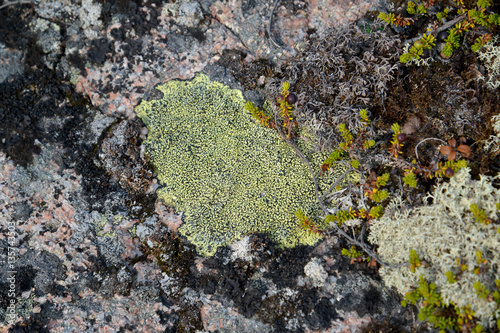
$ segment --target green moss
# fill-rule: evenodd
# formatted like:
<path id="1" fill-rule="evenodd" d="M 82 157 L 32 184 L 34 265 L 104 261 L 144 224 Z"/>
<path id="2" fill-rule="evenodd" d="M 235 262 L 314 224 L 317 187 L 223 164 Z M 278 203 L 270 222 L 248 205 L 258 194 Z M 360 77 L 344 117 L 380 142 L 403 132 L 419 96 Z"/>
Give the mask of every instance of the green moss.
<path id="1" fill-rule="evenodd" d="M 300 228 L 299 221 L 293 215 L 299 207 L 308 213 L 319 213 L 319 208 L 315 198 L 313 182 L 306 166 L 295 153 L 279 136 L 276 131 L 257 124 L 244 109 L 245 101 L 240 91 L 232 89 L 217 82 L 212 82 L 205 76 L 200 74 L 190 81 L 171 81 L 156 88 L 165 94 L 161 100 L 144 101 L 136 108 L 136 112 L 146 125 L 149 131 L 145 146 L 162 186 L 158 191 L 158 196 L 167 204 L 184 213 L 184 222 L 178 231 L 196 245 L 198 251 L 205 255 L 213 255 L 219 247 L 230 243 L 249 233 L 266 232 L 283 247 L 291 247 L 301 244 L 312 245 L 320 238 Z M 311 148 L 298 143 L 318 171 L 323 156 L 311 153 Z M 332 182 L 333 176 L 337 172 L 319 179 L 320 186 L 324 191 Z"/>

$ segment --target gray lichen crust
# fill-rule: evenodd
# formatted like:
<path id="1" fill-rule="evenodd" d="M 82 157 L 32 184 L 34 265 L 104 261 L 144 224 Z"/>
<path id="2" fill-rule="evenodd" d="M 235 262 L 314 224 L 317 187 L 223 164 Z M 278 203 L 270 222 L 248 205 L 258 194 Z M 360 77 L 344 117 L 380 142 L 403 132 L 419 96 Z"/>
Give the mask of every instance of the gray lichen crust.
<path id="1" fill-rule="evenodd" d="M 199 252 L 205 255 L 213 255 L 218 247 L 228 244 L 250 233 L 267 232 L 274 241 L 287 248 L 301 244 L 313 245 L 320 237 L 301 228 L 293 213 L 299 208 L 316 215 L 319 211 L 312 180 L 307 167 L 294 151 L 274 130 L 260 126 L 244 110 L 245 101 L 240 91 L 232 89 L 218 82 L 212 82 L 205 76 L 200 74 L 190 81 L 172 81 L 156 88 L 165 94 L 162 99 L 142 102 L 136 109 L 138 116 L 142 118 L 149 130 L 148 137 L 145 142 L 146 152 L 155 168 L 162 187 L 158 192 L 159 197 L 178 211 L 184 212 L 184 222 L 178 231 L 195 244 Z M 324 156 L 314 153 L 306 153 L 312 149 L 302 144 L 301 148 L 318 170 Z M 326 190 L 334 178 L 328 175 L 320 178 L 320 187 Z"/>

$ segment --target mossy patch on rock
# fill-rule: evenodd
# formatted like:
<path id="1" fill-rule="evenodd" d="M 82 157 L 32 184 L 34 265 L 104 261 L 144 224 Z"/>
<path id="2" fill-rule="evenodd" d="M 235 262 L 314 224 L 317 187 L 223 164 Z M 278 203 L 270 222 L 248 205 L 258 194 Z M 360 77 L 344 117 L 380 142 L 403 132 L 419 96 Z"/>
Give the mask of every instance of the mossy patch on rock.
<path id="1" fill-rule="evenodd" d="M 174 80 L 156 88 L 165 94 L 161 100 L 143 101 L 136 109 L 137 114 L 145 123 L 149 131 L 145 146 L 162 186 L 158 191 L 158 196 L 167 204 L 184 213 L 184 222 L 178 231 L 196 245 L 200 253 L 210 256 L 214 254 L 218 247 L 226 245 L 250 233 L 267 232 L 272 239 L 284 247 L 292 247 L 300 244 L 313 245 L 320 237 L 302 229 L 293 213 L 300 208 L 311 214 L 319 213 L 319 207 L 315 197 L 313 181 L 306 165 L 275 131 L 258 125 L 244 109 L 245 101 L 240 90 L 231 89 L 218 82 L 211 82 L 207 76 L 199 74 L 191 81 Z M 312 152 L 311 146 L 299 141 L 298 146 L 308 157 L 317 170 L 324 156 Z M 325 191 L 333 181 L 334 173 L 319 178 L 319 187 Z"/>

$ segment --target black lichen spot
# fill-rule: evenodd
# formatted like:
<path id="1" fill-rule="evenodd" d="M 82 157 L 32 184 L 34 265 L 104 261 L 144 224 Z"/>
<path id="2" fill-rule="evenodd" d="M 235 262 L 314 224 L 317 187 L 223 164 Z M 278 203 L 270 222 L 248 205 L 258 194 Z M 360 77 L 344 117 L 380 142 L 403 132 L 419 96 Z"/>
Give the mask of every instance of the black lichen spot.
<path id="1" fill-rule="evenodd" d="M 51 331 L 47 328 L 48 320 L 49 322 L 49 317 L 44 318 L 42 313 L 37 313 L 32 316 L 26 321 L 17 324 L 9 329 L 8 333 L 30 333 L 34 332 L 41 333 L 48 333 Z"/>
<path id="2" fill-rule="evenodd" d="M 310 259 L 310 254 L 313 248 L 305 246 L 300 246 L 293 248 L 284 250 L 279 252 L 279 260 L 272 260 L 269 264 L 269 270 L 263 276 L 272 280 L 279 288 L 292 287 L 296 286 L 297 277 L 304 274 L 304 267 Z"/>
<path id="3" fill-rule="evenodd" d="M 140 52 L 141 49 L 142 51 L 143 45 L 143 44 L 141 40 L 133 40 L 127 39 L 127 42 L 122 44 L 122 49 L 125 54 L 135 54 Z"/>
<path id="4" fill-rule="evenodd" d="M 126 35 L 125 31 L 121 30 L 123 29 L 114 28 L 110 31 L 110 35 L 115 39 L 120 40 L 124 39 L 124 38 Z"/>
<path id="5" fill-rule="evenodd" d="M 26 166 L 32 163 L 34 155 L 40 153 L 40 146 L 35 144 L 36 140 L 42 143 L 61 143 L 67 139 L 71 130 L 81 123 L 87 113 L 85 105 L 89 102 L 80 95 L 75 93 L 69 83 L 62 81 L 54 72 L 45 69 L 34 71 L 29 71 L 9 83 L 0 83 L 0 149 L 6 153 L 16 164 Z"/>
<path id="6" fill-rule="evenodd" d="M 147 33 L 153 28 L 157 27 L 159 23 L 158 17 L 161 15 L 161 10 L 158 9 L 163 7 L 163 2 L 159 0 L 147 1 L 138 0 L 134 1 L 124 0 L 112 0 L 103 2 L 101 18 L 103 20 L 105 27 L 111 25 L 113 17 L 116 17 L 116 14 L 120 14 L 122 26 L 121 28 L 125 31 L 133 29 L 138 36 L 141 36 Z M 142 7 L 147 7 L 147 9 L 143 11 Z"/>
<path id="7" fill-rule="evenodd" d="M 178 328 L 179 324 L 179 315 L 177 311 L 173 311 L 169 313 L 159 310 L 157 310 L 156 313 L 158 315 L 160 324 L 167 326 L 163 333 L 176 333 L 180 331 Z M 164 295 L 160 295 L 159 300 L 164 306 L 168 308 L 172 308 L 174 304 L 171 300 Z"/>
<path id="8" fill-rule="evenodd" d="M 36 276 L 36 272 L 31 265 L 27 266 L 24 266 L 17 269 L 18 274 L 18 278 L 16 279 L 16 283 L 18 283 L 18 286 L 20 293 L 31 290 L 34 286 L 34 280 Z"/>
<path id="9" fill-rule="evenodd" d="M 137 332 L 138 330 L 136 326 L 131 324 L 127 324 L 124 326 L 119 328 L 118 333 L 133 332 Z"/>
<path id="10" fill-rule="evenodd" d="M 328 298 L 322 297 L 318 299 L 318 295 L 314 295 L 314 298 L 312 303 L 308 306 L 312 307 L 312 311 L 306 313 L 306 319 L 311 328 L 315 330 L 325 329 L 329 327 L 331 323 L 331 321 L 340 318 L 335 308 Z M 304 306 L 304 310 L 308 308 Z"/>
<path id="11" fill-rule="evenodd" d="M 32 4 L 27 4 L 17 3 L 17 4 L 5 7 L 0 10 L 0 40 L 9 47 L 15 49 L 20 49 L 25 50 L 30 42 L 28 37 L 29 31 L 26 27 L 34 18 L 37 14 L 30 8 Z"/>
<path id="12" fill-rule="evenodd" d="M 86 75 L 85 66 L 85 62 L 82 56 L 79 55 L 78 52 L 73 52 L 67 56 L 67 58 L 70 64 L 79 69 L 81 75 Z"/>
<path id="13" fill-rule="evenodd" d="M 201 43 L 202 42 L 206 40 L 206 37 L 202 29 L 197 28 L 193 27 L 194 28 L 189 28 L 187 29 L 189 33 L 192 37 L 196 38 L 197 41 Z"/>
<path id="14" fill-rule="evenodd" d="M 190 281 L 189 287 L 195 288 L 200 286 L 205 293 L 222 295 L 233 301 L 235 306 L 241 314 L 247 317 L 252 317 L 260 308 L 265 290 L 255 285 L 249 280 L 253 273 L 255 268 L 251 265 L 238 259 L 234 262 L 226 263 L 227 256 L 230 256 L 230 250 L 226 248 L 219 248 L 215 256 L 207 259 L 204 263 L 206 267 L 217 271 L 217 274 L 208 274 L 194 277 Z"/>
<path id="15" fill-rule="evenodd" d="M 362 296 L 363 301 L 361 302 L 361 306 L 357 308 L 357 312 L 361 318 L 367 314 L 372 314 L 377 312 L 382 300 L 381 296 L 380 291 L 373 287 L 365 291 L 363 297 Z"/>
<path id="16" fill-rule="evenodd" d="M 90 48 L 88 52 L 88 58 L 91 62 L 96 64 L 99 65 L 103 65 L 106 59 L 106 55 L 110 50 L 111 42 L 103 38 L 100 39 L 94 40 L 91 43 L 91 44 Z"/>

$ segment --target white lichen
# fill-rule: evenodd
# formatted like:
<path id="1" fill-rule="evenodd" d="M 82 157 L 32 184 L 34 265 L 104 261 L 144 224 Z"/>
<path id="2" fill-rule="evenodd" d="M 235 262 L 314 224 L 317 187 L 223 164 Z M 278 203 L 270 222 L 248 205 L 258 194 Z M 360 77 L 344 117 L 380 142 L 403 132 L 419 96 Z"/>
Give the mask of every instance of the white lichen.
<path id="1" fill-rule="evenodd" d="M 179 12 L 178 23 L 187 27 L 197 27 L 204 18 L 203 12 L 201 7 L 199 3 L 195 1 L 185 1 L 180 4 L 179 8 Z"/>
<path id="2" fill-rule="evenodd" d="M 240 240 L 236 241 L 229 245 L 230 249 L 233 251 L 231 255 L 232 262 L 238 259 L 239 259 L 247 261 L 252 261 L 251 244 L 250 240 L 250 236 L 245 236 Z"/>
<path id="3" fill-rule="evenodd" d="M 495 132 L 495 135 L 491 135 L 489 139 L 484 143 L 483 149 L 488 152 L 492 153 L 496 151 L 500 148 L 500 114 L 493 116 L 491 120 L 492 122 L 493 128 Z"/>
<path id="4" fill-rule="evenodd" d="M 382 260 L 392 264 L 408 263 L 410 250 L 415 250 L 420 258 L 428 264 L 418 268 L 413 274 L 408 265 L 394 269 L 383 267 L 379 272 L 387 285 L 396 287 L 399 292 L 403 294 L 411 290 L 411 286 L 417 286 L 419 276 L 423 275 L 427 282 L 435 283 L 445 303 L 463 307 L 470 305 L 476 316 L 481 319 L 483 325 L 492 325 L 493 318 L 500 316 L 495 303 L 478 297 L 473 285 L 477 281 L 487 285 L 493 291 L 493 280 L 500 279 L 500 236 L 496 223 L 487 224 L 478 222 L 470 208 L 473 203 L 485 212 L 487 218 L 497 222 L 497 205 L 500 201 L 500 191 L 491 184 L 500 177 L 481 176 L 479 180 L 471 179 L 469 167 L 458 171 L 449 183 L 444 182 L 435 187 L 434 194 L 429 194 L 425 201 L 433 203 L 413 209 L 405 209 L 404 203 L 399 199 L 393 200 L 383 217 L 372 222 L 369 239 L 373 243 L 379 245 L 378 252 Z M 458 275 L 457 282 L 450 284 L 445 274 L 449 271 Z M 480 267 L 476 254 L 479 250 L 487 262 Z M 483 273 L 479 275 L 474 273 L 475 268 L 481 268 Z M 460 272 L 459 265 L 467 265 L 465 271 Z"/>
<path id="5" fill-rule="evenodd" d="M 478 57 L 484 64 L 488 72 L 487 81 L 483 75 L 478 80 L 486 81 L 486 86 L 492 89 L 497 89 L 500 85 L 500 46 L 498 42 L 498 36 L 495 36 L 492 40 L 485 44 L 478 52 Z"/>
<path id="6" fill-rule="evenodd" d="M 82 4 L 78 12 L 79 17 L 82 24 L 83 31 L 86 37 L 90 39 L 94 39 L 98 37 L 100 30 L 102 26 L 102 22 L 100 19 L 102 7 L 100 3 L 95 3 L 91 0 L 82 0 Z"/>
<path id="7" fill-rule="evenodd" d="M 159 282 L 161 288 L 165 294 L 169 295 L 173 295 L 179 293 L 181 289 L 180 288 L 180 283 L 177 278 L 171 276 L 163 271 L 162 276 L 162 277 Z"/>
<path id="8" fill-rule="evenodd" d="M 304 267 L 304 272 L 310 283 L 314 287 L 323 287 L 327 278 L 328 278 L 328 274 L 322 266 L 320 261 L 316 258 L 312 258 Z"/>

